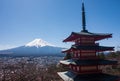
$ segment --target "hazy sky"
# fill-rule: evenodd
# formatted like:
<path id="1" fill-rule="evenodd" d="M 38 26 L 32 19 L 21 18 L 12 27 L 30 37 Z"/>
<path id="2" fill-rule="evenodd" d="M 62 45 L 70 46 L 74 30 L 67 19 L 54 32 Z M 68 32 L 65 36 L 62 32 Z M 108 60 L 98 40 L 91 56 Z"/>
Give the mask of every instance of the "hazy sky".
<path id="1" fill-rule="evenodd" d="M 57 46 L 67 47 L 69 43 L 64 43 L 61 41 L 70 35 L 72 31 L 77 32 L 81 31 L 81 4 L 82 0 L 0 0 L 0 49 L 4 49 L 19 46 L 21 46 L 37 38 L 40 38 L 53 44 Z M 98 41 L 102 44 L 100 45 L 114 46 L 116 47 L 120 45 L 120 0 L 84 0 L 85 4 L 86 15 L 86 19 L 87 27 L 88 31 L 98 33 L 111 33 L 113 34 L 113 38 L 108 40 Z"/>

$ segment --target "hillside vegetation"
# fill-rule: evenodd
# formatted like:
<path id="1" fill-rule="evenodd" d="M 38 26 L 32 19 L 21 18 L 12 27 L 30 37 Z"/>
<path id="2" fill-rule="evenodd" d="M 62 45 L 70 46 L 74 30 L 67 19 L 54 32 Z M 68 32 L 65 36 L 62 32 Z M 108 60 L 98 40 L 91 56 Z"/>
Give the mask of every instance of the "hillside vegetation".
<path id="1" fill-rule="evenodd" d="M 58 76 L 57 72 L 63 71 L 69 69 L 67 68 L 66 68 L 63 66 L 59 64 L 51 64 L 44 68 L 39 67 L 38 68 L 37 63 L 30 61 L 32 62 L 26 62 L 20 61 L 19 63 L 15 64 L 6 64 L 0 60 L 0 81 L 64 81 Z M 113 60 L 117 60 L 118 62 L 118 64 L 116 65 L 109 65 L 100 67 L 104 73 L 113 74 L 111 75 L 116 75 L 120 76 L 120 51 L 116 51 L 118 52 L 109 52 L 108 54 L 100 53 L 99 52 L 99 57 L 103 59 Z M 68 57 L 71 58 L 68 56 L 66 56 L 65 59 Z"/>

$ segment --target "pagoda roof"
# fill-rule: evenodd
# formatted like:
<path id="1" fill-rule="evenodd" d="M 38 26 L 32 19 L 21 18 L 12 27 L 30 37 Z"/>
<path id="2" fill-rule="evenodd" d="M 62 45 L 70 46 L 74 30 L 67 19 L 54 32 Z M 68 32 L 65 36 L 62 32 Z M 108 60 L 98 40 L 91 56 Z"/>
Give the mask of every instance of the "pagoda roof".
<path id="1" fill-rule="evenodd" d="M 115 81 L 119 79 L 119 77 L 117 76 L 107 74 L 101 73 L 85 74 L 80 74 L 78 75 L 70 71 L 65 71 L 67 72 L 58 72 L 58 75 L 65 81 Z"/>
<path id="2" fill-rule="evenodd" d="M 113 51 L 114 49 L 114 47 L 110 47 L 102 46 L 94 45 L 96 46 L 87 46 L 77 45 L 73 45 L 71 48 L 66 50 L 62 51 L 63 53 L 68 52 L 76 51 L 83 50 L 94 50 L 99 52 L 100 51 Z"/>
<path id="3" fill-rule="evenodd" d="M 64 40 L 62 41 L 65 42 L 71 42 L 79 38 L 84 37 L 91 37 L 95 38 L 95 41 L 107 38 L 111 38 L 112 36 L 112 34 L 104 33 L 94 33 L 88 32 L 84 32 L 80 31 L 82 32 L 72 32 L 70 36 Z"/>
<path id="4" fill-rule="evenodd" d="M 74 59 L 71 59 L 67 60 L 63 60 L 59 62 L 66 65 L 74 64 L 72 65 L 108 65 L 117 64 L 117 61 L 106 60 L 102 59 L 87 59 L 85 60 L 81 59 L 83 60 L 79 59 L 80 60 Z"/>

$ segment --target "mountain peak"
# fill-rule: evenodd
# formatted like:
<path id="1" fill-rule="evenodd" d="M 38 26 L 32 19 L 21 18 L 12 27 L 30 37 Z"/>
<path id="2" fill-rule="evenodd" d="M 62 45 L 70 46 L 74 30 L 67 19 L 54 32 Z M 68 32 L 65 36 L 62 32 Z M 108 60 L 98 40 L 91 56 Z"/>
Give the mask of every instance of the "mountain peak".
<path id="1" fill-rule="evenodd" d="M 55 46 L 41 39 L 36 39 L 26 44 L 25 46 L 30 47 L 34 46 L 37 47 L 50 46 Z"/>

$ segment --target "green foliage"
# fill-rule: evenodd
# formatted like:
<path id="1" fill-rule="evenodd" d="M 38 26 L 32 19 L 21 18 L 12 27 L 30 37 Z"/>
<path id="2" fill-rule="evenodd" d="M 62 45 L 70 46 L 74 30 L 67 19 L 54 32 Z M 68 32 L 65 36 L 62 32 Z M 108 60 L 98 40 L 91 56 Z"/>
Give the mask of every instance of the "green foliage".
<path id="1" fill-rule="evenodd" d="M 108 55 L 107 53 L 107 58 L 119 58 L 120 56 L 120 51 L 115 51 L 117 52 L 110 52 Z"/>
<path id="2" fill-rule="evenodd" d="M 120 76 L 120 65 L 118 64 L 114 65 L 110 66 L 110 65 L 107 67 L 106 67 L 103 69 L 105 72 L 106 73 L 114 75 L 116 75 Z M 119 58 L 120 60 L 120 51 L 115 51 L 117 52 L 109 52 L 109 53 L 105 55 L 101 54 L 99 54 L 101 58 L 106 57 L 104 58 L 109 60 L 110 58 L 112 60 L 113 59 L 119 62 L 117 63 L 120 63 L 120 62 Z M 103 67 L 104 67 L 104 66 L 103 65 Z"/>
<path id="3" fill-rule="evenodd" d="M 71 59 L 71 54 L 66 54 L 66 57 L 65 55 L 64 60 Z"/>
<path id="4" fill-rule="evenodd" d="M 98 53 L 99 58 L 104 59 L 105 59 L 105 55 L 102 51 L 102 53 Z"/>

